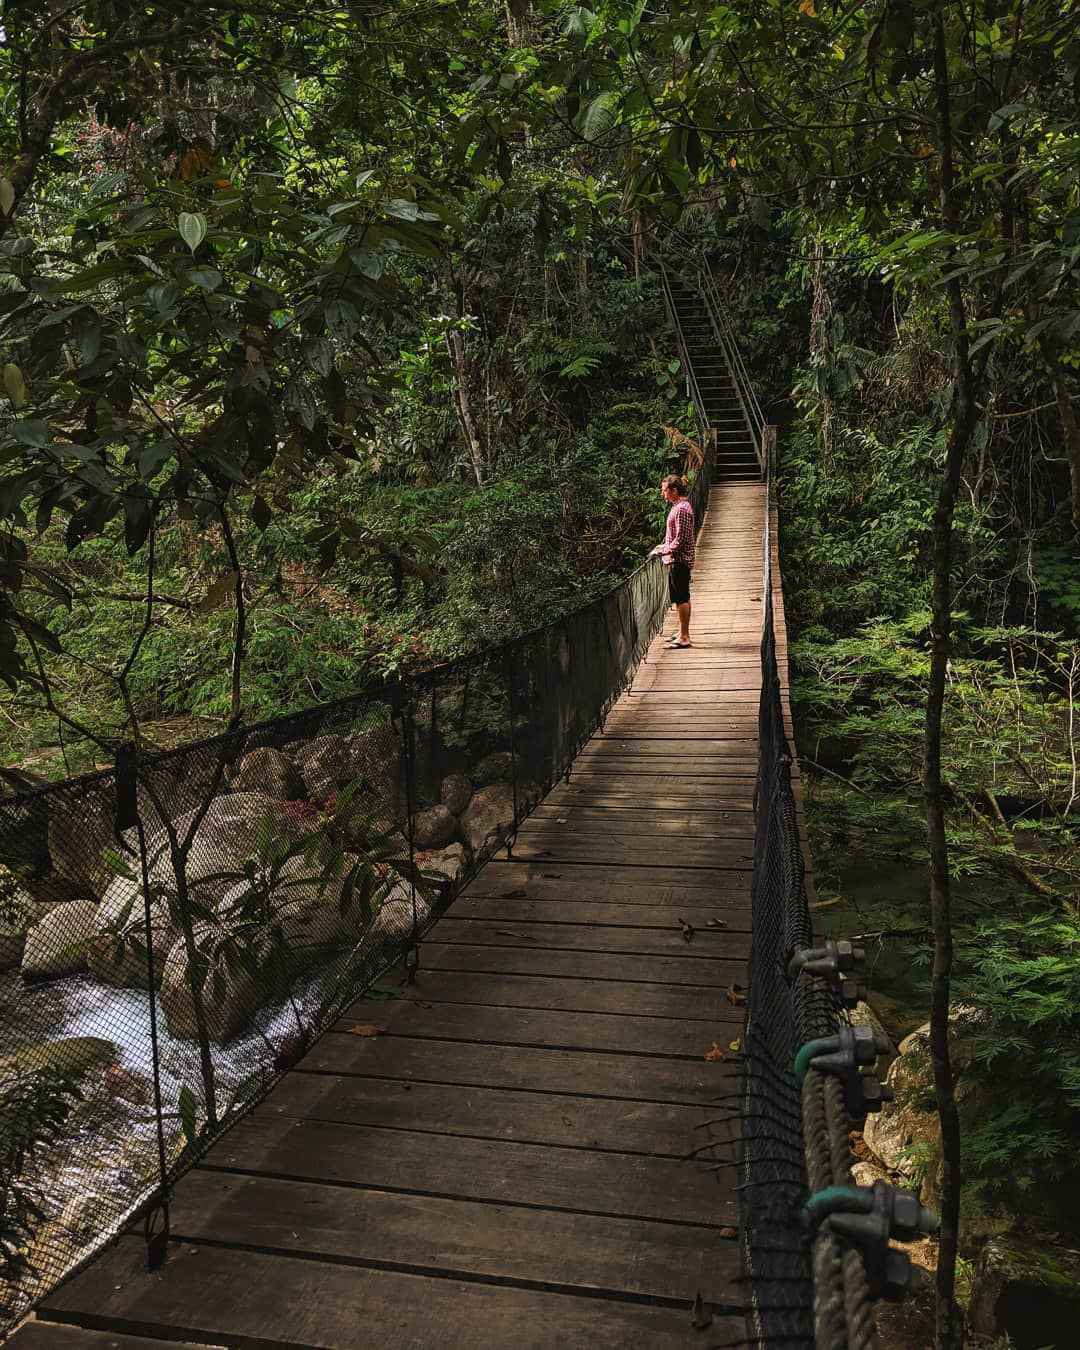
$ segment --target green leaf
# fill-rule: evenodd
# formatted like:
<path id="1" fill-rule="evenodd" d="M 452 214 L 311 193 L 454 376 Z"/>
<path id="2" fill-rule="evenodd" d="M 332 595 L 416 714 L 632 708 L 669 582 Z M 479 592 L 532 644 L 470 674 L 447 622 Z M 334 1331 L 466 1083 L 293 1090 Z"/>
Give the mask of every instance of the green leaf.
<path id="1" fill-rule="evenodd" d="M 0 210 L 6 216 L 10 215 L 13 209 L 15 202 L 15 192 L 13 184 L 5 177 L 0 177 Z"/>
<path id="2" fill-rule="evenodd" d="M 202 613 L 209 612 L 222 606 L 235 593 L 236 574 L 233 570 L 218 579 L 210 588 L 205 596 L 196 605 L 196 611 Z"/>
<path id="3" fill-rule="evenodd" d="M 125 525 L 125 540 L 129 555 L 133 555 L 141 548 L 147 537 L 153 520 L 153 502 L 145 486 L 139 483 L 124 495 Z"/>
<path id="4" fill-rule="evenodd" d="M 13 425 L 12 432 L 16 440 L 25 445 L 37 448 L 43 448 L 49 444 L 50 436 L 48 426 L 41 420 L 20 420 Z"/>
<path id="5" fill-rule="evenodd" d="M 19 408 L 25 405 L 28 400 L 28 390 L 21 369 L 13 363 L 8 362 L 3 368 L 3 380 L 4 388 L 14 407 Z"/>
<path id="6" fill-rule="evenodd" d="M 255 495 L 252 505 L 252 518 L 257 528 L 261 531 L 265 531 L 272 519 L 272 513 L 270 507 L 261 495 Z"/>
<path id="7" fill-rule="evenodd" d="M 205 238 L 207 230 L 207 224 L 206 217 L 200 213 L 181 212 L 178 218 L 178 229 L 181 237 L 193 254 Z"/>
<path id="8" fill-rule="evenodd" d="M 191 268 L 187 274 L 188 280 L 206 290 L 212 292 L 222 284 L 222 274 L 216 269 L 208 267 Z"/>
<path id="9" fill-rule="evenodd" d="M 583 116 L 581 128 L 583 136 L 590 141 L 598 140 L 610 130 L 614 124 L 616 109 L 618 105 L 618 96 L 613 90 L 603 92 L 591 101 Z"/>
<path id="10" fill-rule="evenodd" d="M 182 1127 L 185 1138 L 189 1144 L 194 1144 L 197 1140 L 196 1122 L 197 1118 L 197 1107 L 195 1098 L 189 1087 L 185 1085 L 180 1090 L 178 1101 L 178 1108 Z"/>

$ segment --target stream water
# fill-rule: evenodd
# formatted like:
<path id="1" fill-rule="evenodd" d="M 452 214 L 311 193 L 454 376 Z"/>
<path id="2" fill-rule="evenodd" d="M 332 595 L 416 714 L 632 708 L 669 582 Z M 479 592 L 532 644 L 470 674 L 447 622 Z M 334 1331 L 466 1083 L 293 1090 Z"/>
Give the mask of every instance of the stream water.
<path id="1" fill-rule="evenodd" d="M 61 1059 L 66 1046 L 79 1053 L 94 1037 L 95 1065 L 79 1081 L 84 1100 L 74 1109 L 64 1137 L 26 1170 L 42 1215 L 29 1256 L 33 1269 L 15 1286 L 0 1285 L 0 1322 L 19 1316 L 40 1290 L 53 1285 L 61 1274 L 123 1225 L 130 1212 L 150 1194 L 160 1172 L 153 1084 L 154 1062 L 149 996 L 145 991 L 113 988 L 81 975 L 28 986 L 17 971 L 0 976 L 0 1058 L 37 1046 Z M 261 1010 L 248 1033 L 212 1050 L 219 1112 L 227 1109 L 237 1091 L 246 1098 L 252 1075 L 268 1073 L 274 1047 L 298 1030 L 292 1003 Z M 202 1081 L 197 1044 L 170 1037 L 159 1003 L 156 1010 L 166 1161 L 172 1165 L 185 1143 L 178 1111 L 181 1089 L 187 1086 L 198 1104 L 198 1121 L 204 1117 Z"/>

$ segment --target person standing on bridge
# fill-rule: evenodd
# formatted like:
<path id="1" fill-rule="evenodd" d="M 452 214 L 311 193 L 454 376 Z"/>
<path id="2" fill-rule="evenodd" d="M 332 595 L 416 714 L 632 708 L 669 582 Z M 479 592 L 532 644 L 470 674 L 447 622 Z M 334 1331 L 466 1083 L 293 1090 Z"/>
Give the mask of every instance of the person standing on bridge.
<path id="1" fill-rule="evenodd" d="M 690 583 L 695 557 L 695 524 L 693 508 L 687 496 L 688 488 L 684 479 L 677 475 L 668 475 L 661 483 L 662 495 L 670 507 L 667 519 L 665 541 L 652 550 L 651 556 L 659 554 L 667 570 L 669 597 L 678 610 L 679 632 L 666 645 L 673 650 L 692 647 L 689 630 L 691 611 Z"/>

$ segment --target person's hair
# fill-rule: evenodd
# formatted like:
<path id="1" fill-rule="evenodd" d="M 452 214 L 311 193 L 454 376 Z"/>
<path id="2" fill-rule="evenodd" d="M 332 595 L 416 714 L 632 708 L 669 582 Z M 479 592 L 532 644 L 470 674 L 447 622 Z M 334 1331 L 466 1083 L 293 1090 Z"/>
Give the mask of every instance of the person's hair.
<path id="1" fill-rule="evenodd" d="M 670 474 L 665 477 L 662 482 L 662 486 L 666 488 L 670 488 L 675 491 L 681 496 L 686 496 L 688 493 L 688 486 L 685 479 L 678 475 L 674 474 Z"/>

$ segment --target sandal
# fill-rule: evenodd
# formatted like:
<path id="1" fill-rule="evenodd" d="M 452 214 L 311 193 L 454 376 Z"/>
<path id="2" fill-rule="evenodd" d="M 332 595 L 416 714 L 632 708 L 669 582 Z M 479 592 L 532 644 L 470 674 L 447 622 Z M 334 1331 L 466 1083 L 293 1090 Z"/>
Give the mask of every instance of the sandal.
<path id="1" fill-rule="evenodd" d="M 692 641 L 683 642 L 677 638 L 673 637 L 665 644 L 665 648 L 670 650 L 679 649 L 684 649 L 692 647 Z"/>

